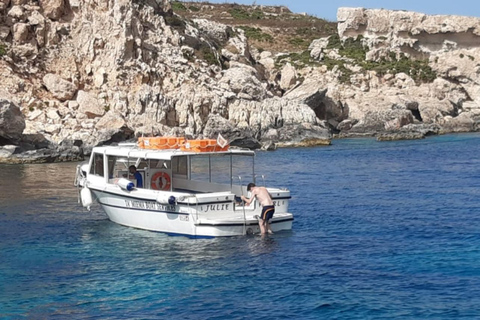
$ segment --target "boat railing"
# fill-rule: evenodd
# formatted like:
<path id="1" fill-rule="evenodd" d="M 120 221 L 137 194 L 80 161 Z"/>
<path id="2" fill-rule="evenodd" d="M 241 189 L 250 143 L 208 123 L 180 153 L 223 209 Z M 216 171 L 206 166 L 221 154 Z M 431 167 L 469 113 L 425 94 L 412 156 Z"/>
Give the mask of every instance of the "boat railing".
<path id="1" fill-rule="evenodd" d="M 263 186 L 266 187 L 265 178 L 266 176 L 262 174 L 263 175 L 256 175 L 254 176 L 256 181 L 257 177 L 261 177 L 263 182 Z"/>

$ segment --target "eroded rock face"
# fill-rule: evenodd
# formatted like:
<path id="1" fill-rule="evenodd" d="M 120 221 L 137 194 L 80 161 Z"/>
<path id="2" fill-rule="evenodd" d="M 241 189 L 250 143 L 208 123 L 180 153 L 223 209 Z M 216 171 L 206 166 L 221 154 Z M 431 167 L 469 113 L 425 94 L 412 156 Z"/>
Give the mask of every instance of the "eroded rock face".
<path id="1" fill-rule="evenodd" d="M 362 36 L 370 48 L 387 48 L 391 51 L 396 51 L 418 56 L 422 53 L 429 53 L 443 51 L 449 51 L 476 47 L 480 47 L 478 41 L 480 37 L 480 18 L 442 15 L 435 15 L 431 16 L 420 13 L 404 11 L 398 11 L 379 9 L 349 8 L 339 8 L 337 13 L 338 25 L 338 32 L 341 38 Z"/>
<path id="2" fill-rule="evenodd" d="M 69 81 L 65 80 L 58 76 L 54 74 L 48 74 L 43 77 L 43 82 L 49 92 L 50 91 L 58 100 L 63 101 L 69 100 L 73 98 L 77 90 L 77 87 Z"/>
<path id="3" fill-rule="evenodd" d="M 102 107 L 98 99 L 93 94 L 80 90 L 77 96 L 77 102 L 79 106 L 78 113 L 86 115 L 90 119 L 103 116 L 106 111 L 104 107 Z"/>
<path id="4" fill-rule="evenodd" d="M 65 0 L 41 0 L 40 5 L 43 10 L 44 15 L 49 18 L 53 20 L 58 20 L 62 17 L 66 10 L 66 7 Z"/>
<path id="5" fill-rule="evenodd" d="M 281 72 L 281 77 L 280 86 L 282 89 L 287 90 L 291 88 L 296 82 L 296 70 L 291 64 L 287 63 L 284 67 Z"/>
<path id="6" fill-rule="evenodd" d="M 351 134 L 355 132 L 374 132 L 383 125 L 386 131 L 399 130 L 413 123 L 427 127 L 431 124 L 440 125 L 442 132 L 477 130 L 476 125 L 480 119 L 476 113 L 480 105 L 479 79 L 480 43 L 480 18 L 452 16 L 430 16 L 414 12 L 356 8 L 340 8 L 337 14 L 339 35 L 342 40 L 361 37 L 362 42 L 367 49 L 366 59 L 374 61 L 389 60 L 392 55 L 409 59 L 428 60 L 428 66 L 437 74 L 437 79 L 432 82 L 420 83 L 404 73 L 388 74 L 380 78 L 374 72 L 352 76 L 352 85 L 345 91 L 327 92 L 327 97 L 338 97 L 342 105 L 348 107 L 348 125 L 339 128 L 343 134 Z M 319 42 L 312 48 L 324 54 L 329 54 L 324 50 L 325 45 Z M 392 118 L 392 110 L 406 110 L 404 116 Z M 409 111 L 412 117 L 408 116 Z"/>
<path id="7" fill-rule="evenodd" d="M 0 11 L 2 11 L 6 9 L 6 7 L 7 9 L 10 3 L 10 0 L 0 0 Z"/>
<path id="8" fill-rule="evenodd" d="M 56 101 L 46 101 L 53 107 L 45 108 L 40 97 L 26 97 L 27 128 L 29 133 L 41 132 L 49 139 L 57 143 L 68 137 L 84 141 L 85 146 L 109 140 L 108 134 L 115 135 L 119 132 L 141 134 L 176 134 L 202 138 L 211 134 L 210 115 L 216 115 L 225 121 L 218 122 L 225 125 L 230 124 L 237 129 L 237 123 L 229 118 L 230 105 L 242 104 L 248 101 L 260 101 L 272 95 L 268 92 L 264 74 L 260 74 L 258 69 L 251 66 L 251 53 L 243 31 L 206 21 L 197 21 L 196 26 L 186 25 L 186 34 L 201 40 L 190 42 L 175 30 L 166 25 L 163 15 L 171 10 L 169 1 L 152 1 L 143 6 L 136 6 L 131 0 L 92 4 L 85 1 L 70 2 L 70 8 L 61 1 L 42 1 L 40 8 L 34 9 L 21 5 L 10 12 L 12 18 L 21 21 L 28 19 L 27 43 L 30 52 L 16 44 L 12 48 L 20 62 L 22 57 L 35 56 L 45 48 L 43 64 L 49 74 L 31 87 L 44 85 Z M 219 40 L 225 45 L 224 58 L 228 59 L 230 68 L 224 71 L 217 66 L 185 59 L 186 55 L 195 54 L 196 45 L 211 46 L 211 41 L 201 42 L 202 38 Z M 236 138 L 255 136 L 249 127 L 235 132 Z M 29 66 L 25 58 L 25 69 L 33 73 Z M 255 132 L 256 138 L 260 139 L 263 131 Z M 69 15 L 68 23 L 62 20 L 65 14 Z M 13 87 L 14 73 L 10 72 Z M 222 132 L 230 129 L 227 125 Z"/>
<path id="9" fill-rule="evenodd" d="M 246 65 L 238 63 L 232 64 L 231 68 L 225 71 L 223 76 L 220 80 L 218 84 L 223 85 L 237 95 L 239 98 L 247 100 L 263 100 L 267 95 L 266 89 L 259 79 L 255 69 Z"/>
<path id="10" fill-rule="evenodd" d="M 480 119 L 479 19 L 448 16 L 427 16 L 419 13 L 342 7 L 338 12 L 338 31 L 341 39 L 360 36 L 367 49 L 366 59 L 377 61 L 394 55 L 425 59 L 438 78 L 422 84 L 403 72 L 381 74 L 363 69 L 341 55 L 338 49 L 328 49 L 329 39 L 316 39 L 310 46 L 310 57 L 319 62 L 327 59 L 341 59 L 350 73 L 346 82 L 344 71 L 340 67 L 329 68 L 323 64 L 301 67 L 291 62 L 278 69 L 276 56 L 269 52 L 259 52 L 250 48 L 243 31 L 205 20 L 187 22 L 174 28 L 169 25 L 174 19 L 169 1 L 143 0 L 142 5 L 130 0 L 95 2 L 80 0 L 42 0 L 36 6 L 21 0 L 0 0 L 0 39 L 6 43 L 6 55 L 0 59 L 0 92 L 24 114 L 23 127 L 19 118 L 8 125 L 8 139 L 19 139 L 27 135 L 40 135 L 49 145 L 28 143 L 29 148 L 49 149 L 42 154 L 50 159 L 65 153 L 65 148 L 75 147 L 74 155 L 82 155 L 79 149 L 141 135 L 181 135 L 214 138 L 220 133 L 235 145 L 273 149 L 277 146 L 328 144 L 333 134 L 344 136 L 384 134 L 384 138 L 413 137 L 434 133 L 478 130 Z M 22 146 L 3 148 L 3 153 L 18 153 Z M 63 141 L 81 141 L 74 144 Z"/>
<path id="11" fill-rule="evenodd" d="M 0 139 L 11 141 L 16 141 L 20 140 L 22 134 L 25 127 L 25 120 L 23 115 L 20 109 L 17 105 L 10 101 L 6 99 L 0 98 Z"/>

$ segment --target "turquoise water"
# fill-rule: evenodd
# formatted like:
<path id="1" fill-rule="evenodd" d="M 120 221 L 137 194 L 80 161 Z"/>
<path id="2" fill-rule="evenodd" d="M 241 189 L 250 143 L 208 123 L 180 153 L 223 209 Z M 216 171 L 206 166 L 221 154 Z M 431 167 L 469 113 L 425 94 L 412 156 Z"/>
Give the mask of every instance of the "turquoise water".
<path id="1" fill-rule="evenodd" d="M 256 162 L 257 173 L 266 175 L 267 184 L 289 187 L 292 193 L 291 211 L 295 213 L 294 230 L 263 238 L 256 236 L 195 240 L 126 228 L 108 221 L 99 207 L 88 213 L 78 206 L 76 190 L 72 187 L 75 164 L 0 166 L 0 319 L 388 319 L 480 319 L 480 134 L 464 134 L 434 137 L 419 141 L 377 142 L 371 139 L 335 140 L 332 146 L 324 148 L 284 149 L 273 152 L 258 152 Z"/>

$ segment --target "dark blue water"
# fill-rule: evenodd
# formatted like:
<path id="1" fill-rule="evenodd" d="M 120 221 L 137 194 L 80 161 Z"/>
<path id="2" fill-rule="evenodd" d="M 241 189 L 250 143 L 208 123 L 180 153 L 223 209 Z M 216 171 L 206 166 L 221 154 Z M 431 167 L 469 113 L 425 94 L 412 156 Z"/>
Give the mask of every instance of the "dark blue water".
<path id="1" fill-rule="evenodd" d="M 5 319 L 374 319 L 480 319 L 480 134 L 467 134 L 435 137 L 423 140 L 380 143 L 370 139 L 336 140 L 332 146 L 324 148 L 289 149 L 257 153 L 257 174 L 265 174 L 267 184 L 290 187 L 293 195 L 290 210 L 296 214 L 293 230 L 264 238 L 257 236 L 195 240 L 126 228 L 110 222 L 99 208 L 87 213 L 77 205 L 77 193 L 72 187 L 75 164 L 0 166 L 0 318 Z"/>

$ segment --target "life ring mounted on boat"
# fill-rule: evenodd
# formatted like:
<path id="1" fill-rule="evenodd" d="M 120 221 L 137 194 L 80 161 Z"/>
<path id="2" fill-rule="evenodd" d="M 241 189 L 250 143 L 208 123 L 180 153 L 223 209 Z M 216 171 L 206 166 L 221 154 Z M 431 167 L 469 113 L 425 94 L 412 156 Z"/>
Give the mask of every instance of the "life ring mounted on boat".
<path id="1" fill-rule="evenodd" d="M 171 178 L 168 173 L 161 171 L 159 171 L 152 176 L 151 183 L 151 188 L 155 190 L 160 190 L 165 191 L 170 190 L 171 184 Z"/>

